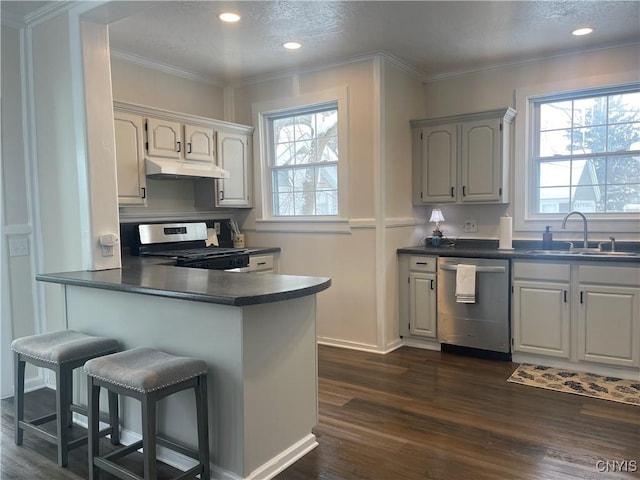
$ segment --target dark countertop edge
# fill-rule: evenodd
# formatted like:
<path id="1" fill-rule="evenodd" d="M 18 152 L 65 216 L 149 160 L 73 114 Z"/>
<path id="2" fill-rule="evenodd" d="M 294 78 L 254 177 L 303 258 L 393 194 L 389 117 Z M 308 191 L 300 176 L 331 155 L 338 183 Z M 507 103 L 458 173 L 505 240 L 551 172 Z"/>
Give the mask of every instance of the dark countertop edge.
<path id="1" fill-rule="evenodd" d="M 439 247 L 411 246 L 397 249 L 397 254 L 410 254 L 429 255 L 447 257 L 480 258 L 510 259 L 542 260 L 547 261 L 552 260 L 590 262 L 604 262 L 627 263 L 640 263 L 640 257 L 608 256 L 577 255 L 573 254 L 536 254 L 526 253 L 530 250 L 535 250 L 535 248 L 526 249 L 502 250 L 495 248 L 450 247 Z"/>
<path id="2" fill-rule="evenodd" d="M 241 296 L 222 296 L 218 295 L 157 289 L 127 284 L 119 284 L 89 280 L 77 279 L 55 274 L 36 274 L 36 280 L 45 282 L 100 289 L 173 298 L 238 307 L 269 303 L 299 298 L 318 293 L 327 289 L 331 286 L 331 279 L 326 277 L 316 277 L 322 283 L 293 290 Z"/>
<path id="3" fill-rule="evenodd" d="M 280 253 L 282 248 L 278 247 L 246 247 L 246 248 L 249 252 L 249 256 L 257 255 L 273 253 Z"/>

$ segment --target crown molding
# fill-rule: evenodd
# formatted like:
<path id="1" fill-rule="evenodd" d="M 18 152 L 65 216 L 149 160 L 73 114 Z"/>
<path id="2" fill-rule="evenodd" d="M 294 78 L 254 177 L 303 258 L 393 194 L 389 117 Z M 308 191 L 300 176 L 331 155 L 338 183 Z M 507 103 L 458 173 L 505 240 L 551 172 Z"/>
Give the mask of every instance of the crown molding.
<path id="1" fill-rule="evenodd" d="M 58 16 L 67 12 L 82 2 L 78 1 L 60 1 L 56 2 L 51 2 L 36 10 L 25 15 L 24 19 L 28 27 L 33 27 L 50 20 Z M 97 6 L 101 2 L 96 2 Z"/>
<path id="2" fill-rule="evenodd" d="M 423 83 L 435 82 L 492 70 L 496 70 L 516 66 L 539 62 L 542 61 L 555 59 L 590 53 L 599 51 L 603 51 L 634 46 L 640 46 L 640 42 L 633 42 L 628 43 L 582 50 L 575 50 L 558 54 L 538 57 L 515 61 L 477 67 L 455 71 L 445 72 L 433 75 L 422 76 Z"/>
<path id="3" fill-rule="evenodd" d="M 226 85 L 222 81 L 183 69 L 166 64 L 140 56 L 117 50 L 111 49 L 111 57 L 122 61 L 171 75 L 189 80 L 196 81 L 220 87 L 224 87 Z"/>
<path id="4" fill-rule="evenodd" d="M 338 61 L 321 64 L 315 66 L 293 70 L 285 71 L 279 73 L 262 75 L 251 77 L 232 83 L 232 87 L 237 88 L 267 81 L 277 80 L 295 75 L 310 73 L 343 66 L 382 57 L 390 63 L 413 76 L 418 80 L 422 80 L 424 75 L 413 67 L 402 60 L 385 51 L 376 51 L 349 57 Z"/>

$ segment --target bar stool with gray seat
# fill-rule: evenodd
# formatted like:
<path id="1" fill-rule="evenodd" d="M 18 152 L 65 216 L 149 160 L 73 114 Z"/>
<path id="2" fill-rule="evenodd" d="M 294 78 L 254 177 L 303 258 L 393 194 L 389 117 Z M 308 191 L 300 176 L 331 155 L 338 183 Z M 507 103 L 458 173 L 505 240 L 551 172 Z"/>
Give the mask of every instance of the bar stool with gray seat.
<path id="1" fill-rule="evenodd" d="M 58 465 L 65 467 L 68 462 L 68 451 L 87 443 L 87 435 L 71 440 L 69 428 L 72 424 L 72 412 L 86 414 L 86 409 L 72 402 L 73 387 L 73 370 L 84 365 L 86 361 L 100 356 L 114 353 L 119 350 L 118 341 L 110 338 L 91 336 L 71 329 L 17 338 L 10 346 L 14 354 L 15 392 L 15 443 L 20 446 L 23 442 L 23 434 L 25 430 L 35 434 L 57 445 Z M 24 388 L 26 363 L 53 370 L 56 376 L 56 412 L 28 421 L 24 421 Z M 111 443 L 118 444 L 119 440 L 117 395 L 109 396 L 109 427 L 100 431 L 100 437 L 111 433 Z M 41 425 L 56 419 L 57 431 L 55 435 L 45 430 Z"/>
<path id="2" fill-rule="evenodd" d="M 89 456 L 89 476 L 91 480 L 98 479 L 100 468 L 122 479 L 128 480 L 139 479 L 156 480 L 156 445 L 161 445 L 198 460 L 198 464 L 177 477 L 181 479 L 194 478 L 199 474 L 201 480 L 210 480 L 207 398 L 207 378 L 206 363 L 198 359 L 176 356 L 147 347 L 140 347 L 87 361 L 84 368 L 88 378 Z M 98 429 L 98 419 L 95 414 L 98 410 L 100 387 L 105 387 L 108 391 L 135 398 L 141 402 L 142 425 L 142 440 L 103 456 L 99 456 Z M 194 389 L 195 395 L 198 444 L 198 452 L 157 435 L 157 402 L 170 395 L 190 388 Z M 142 445 L 144 477 L 140 477 L 114 461 L 138 450 Z"/>

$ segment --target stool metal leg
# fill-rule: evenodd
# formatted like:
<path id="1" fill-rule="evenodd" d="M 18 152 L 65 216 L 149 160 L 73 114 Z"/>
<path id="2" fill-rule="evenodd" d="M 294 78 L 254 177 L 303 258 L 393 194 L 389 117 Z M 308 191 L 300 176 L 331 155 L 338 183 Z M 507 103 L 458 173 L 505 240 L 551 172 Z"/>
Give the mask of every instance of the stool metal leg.
<path id="1" fill-rule="evenodd" d="M 156 470 L 156 413 L 157 401 L 155 393 L 154 392 L 143 395 L 141 403 L 142 405 L 142 424 L 143 446 L 144 468 L 144 480 L 155 480 L 157 475 Z"/>
<path id="2" fill-rule="evenodd" d="M 23 442 L 23 431 L 19 423 L 24 420 L 24 393 L 25 371 L 25 362 L 21 360 L 20 354 L 14 351 L 14 365 L 15 379 L 14 386 L 15 392 L 14 396 L 15 412 L 14 418 L 15 428 L 15 444 L 20 446 Z"/>
<path id="3" fill-rule="evenodd" d="M 94 465 L 94 457 L 99 456 L 99 437 L 98 433 L 99 427 L 99 409 L 100 387 L 93 384 L 93 377 L 88 376 L 87 380 L 88 390 L 87 404 L 88 408 L 87 412 L 88 430 L 88 456 L 89 480 L 97 480 L 99 477 L 99 468 Z"/>
<path id="4" fill-rule="evenodd" d="M 111 444 L 116 445 L 120 444 L 119 418 L 118 394 L 109 390 L 108 391 L 108 397 L 109 419 L 110 424 L 111 428 Z"/>
<path id="5" fill-rule="evenodd" d="M 71 372 L 63 366 L 57 365 L 55 369 L 56 377 L 56 401 L 57 413 L 56 417 L 57 431 L 58 457 L 58 464 L 63 467 L 67 466 L 68 458 L 69 422 L 70 410 L 70 400 L 68 396 Z"/>
<path id="6" fill-rule="evenodd" d="M 198 445 L 200 462 L 203 468 L 201 476 L 201 480 L 210 480 L 209 448 L 208 427 L 207 391 L 207 375 L 200 375 L 198 378 L 198 383 L 195 388 L 196 400 L 196 410 L 198 430 Z"/>

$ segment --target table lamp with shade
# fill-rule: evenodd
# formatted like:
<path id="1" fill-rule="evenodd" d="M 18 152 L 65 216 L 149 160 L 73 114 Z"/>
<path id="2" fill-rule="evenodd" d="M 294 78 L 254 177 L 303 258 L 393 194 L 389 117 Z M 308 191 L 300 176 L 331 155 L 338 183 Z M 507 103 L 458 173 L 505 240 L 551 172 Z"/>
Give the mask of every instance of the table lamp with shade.
<path id="1" fill-rule="evenodd" d="M 432 210 L 429 222 L 431 223 L 435 223 L 435 227 L 431 241 L 432 247 L 438 247 L 440 246 L 443 234 L 440 228 L 440 222 L 444 222 L 445 219 L 442 213 L 441 209 L 437 208 L 432 209 Z"/>

